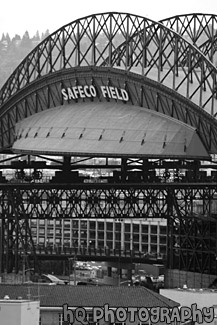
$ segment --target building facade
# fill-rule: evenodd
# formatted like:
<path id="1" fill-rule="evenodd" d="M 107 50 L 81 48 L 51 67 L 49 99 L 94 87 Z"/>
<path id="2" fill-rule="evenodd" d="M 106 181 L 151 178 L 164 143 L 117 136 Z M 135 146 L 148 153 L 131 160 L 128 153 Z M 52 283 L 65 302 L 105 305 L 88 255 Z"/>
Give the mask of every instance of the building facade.
<path id="1" fill-rule="evenodd" d="M 46 247 L 78 247 L 76 248 L 89 247 L 98 249 L 101 248 L 107 248 L 113 250 L 118 249 L 129 251 L 140 252 L 143 254 L 152 254 L 159 257 L 166 254 L 167 233 L 166 220 L 164 219 L 136 219 L 131 219 L 51 219 L 53 220 L 45 219 L 31 220 L 31 230 L 34 241 L 36 245 Z"/>

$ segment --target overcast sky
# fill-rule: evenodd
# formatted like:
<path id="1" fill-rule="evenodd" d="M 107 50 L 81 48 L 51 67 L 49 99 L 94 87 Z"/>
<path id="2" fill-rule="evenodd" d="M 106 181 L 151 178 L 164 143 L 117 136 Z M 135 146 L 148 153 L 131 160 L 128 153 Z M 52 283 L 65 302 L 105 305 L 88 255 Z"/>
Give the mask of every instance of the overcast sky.
<path id="1" fill-rule="evenodd" d="M 23 35 L 25 31 L 29 31 L 31 37 L 35 34 L 38 29 L 40 33 L 48 29 L 51 34 L 53 32 L 62 26 L 82 17 L 96 13 L 111 12 L 115 11 L 136 14 L 156 20 L 180 14 L 193 13 L 217 14 L 217 1 L 197 0 L 123 0 L 63 0 L 59 1 L 55 0 L 1 0 L 0 11 L 0 38 L 3 33 L 8 33 L 12 37 L 16 34 Z"/>

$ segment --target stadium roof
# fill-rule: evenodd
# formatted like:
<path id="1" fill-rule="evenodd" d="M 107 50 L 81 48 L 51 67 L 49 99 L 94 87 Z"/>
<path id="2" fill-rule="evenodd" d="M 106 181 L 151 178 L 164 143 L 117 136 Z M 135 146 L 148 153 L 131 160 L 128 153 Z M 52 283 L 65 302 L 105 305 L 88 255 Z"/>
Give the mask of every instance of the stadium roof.
<path id="1" fill-rule="evenodd" d="M 197 158 L 208 158 L 209 156 L 198 135 L 196 129 L 178 120 L 148 109 L 141 107 L 129 105 L 123 103 L 109 102 L 84 102 L 65 105 L 50 109 L 33 115 L 20 121 L 16 126 L 16 139 L 13 145 L 13 152 L 53 154 L 63 154 L 83 156 L 108 156 L 120 157 L 124 156 L 137 157 L 173 157 L 188 158 L 192 157 Z"/>

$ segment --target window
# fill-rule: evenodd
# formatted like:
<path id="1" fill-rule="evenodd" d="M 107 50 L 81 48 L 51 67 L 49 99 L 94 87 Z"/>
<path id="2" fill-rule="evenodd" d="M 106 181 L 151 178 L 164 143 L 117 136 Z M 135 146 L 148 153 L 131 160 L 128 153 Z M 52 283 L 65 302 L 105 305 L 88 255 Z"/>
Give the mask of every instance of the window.
<path id="1" fill-rule="evenodd" d="M 139 234 L 133 234 L 133 242 L 139 242 Z"/>
<path id="2" fill-rule="evenodd" d="M 133 224 L 133 233 L 136 233 L 134 232 L 139 233 L 139 225 L 137 224 Z"/>
<path id="3" fill-rule="evenodd" d="M 156 234 L 157 234 L 157 226 L 155 225 L 151 225 L 151 233 Z"/>
<path id="4" fill-rule="evenodd" d="M 56 226 L 61 226 L 62 222 L 62 220 L 55 220 L 56 222 Z"/>
<path id="5" fill-rule="evenodd" d="M 149 227 L 148 225 L 142 225 L 142 233 L 148 233 Z"/>
<path id="6" fill-rule="evenodd" d="M 94 231 L 90 231 L 90 233 L 89 234 L 91 239 L 95 239 L 96 232 Z"/>
<path id="7" fill-rule="evenodd" d="M 73 220 L 72 223 L 72 228 L 78 228 L 78 221 L 77 220 Z"/>
<path id="8" fill-rule="evenodd" d="M 104 230 L 104 223 L 102 222 L 98 222 L 98 229 L 100 230 Z"/>
<path id="9" fill-rule="evenodd" d="M 160 244 L 166 244 L 167 240 L 167 237 L 165 236 L 166 237 L 160 236 Z"/>
<path id="10" fill-rule="evenodd" d="M 160 232 L 161 234 L 165 234 L 166 235 L 167 234 L 167 230 L 166 226 L 160 226 Z"/>
<path id="11" fill-rule="evenodd" d="M 58 316 L 58 325 L 63 325 L 64 324 L 63 319 L 63 313 L 59 313 Z"/>
<path id="12" fill-rule="evenodd" d="M 148 234 L 146 235 L 142 235 L 141 238 L 142 243 L 148 243 Z"/>
<path id="13" fill-rule="evenodd" d="M 121 223 L 116 223 L 115 226 L 115 230 L 116 232 L 120 232 L 121 230 Z"/>
<path id="14" fill-rule="evenodd" d="M 109 222 L 108 222 L 106 226 L 107 226 L 107 231 L 112 231 L 113 229 L 113 223 Z"/>
<path id="15" fill-rule="evenodd" d="M 100 239 L 104 239 L 104 232 L 98 232 L 98 238 Z"/>
<path id="16" fill-rule="evenodd" d="M 131 225 L 129 224 L 125 224 L 124 228 L 125 226 L 125 232 L 130 232 L 131 228 Z"/>
<path id="17" fill-rule="evenodd" d="M 89 225 L 90 229 L 96 229 L 96 223 L 94 221 L 90 221 Z"/>
<path id="18" fill-rule="evenodd" d="M 135 244 L 134 242 L 133 247 L 134 252 L 135 251 L 139 251 L 139 244 Z"/>
<path id="19" fill-rule="evenodd" d="M 111 232 L 107 232 L 106 235 L 107 236 L 107 240 L 112 240 L 113 238 L 113 233 Z"/>
<path id="20" fill-rule="evenodd" d="M 39 234 L 45 234 L 45 229 L 44 228 L 40 228 L 39 230 Z"/>
<path id="21" fill-rule="evenodd" d="M 81 229 L 87 229 L 87 222 L 85 221 L 81 221 L 80 225 Z"/>
<path id="22" fill-rule="evenodd" d="M 151 235 L 151 243 L 157 243 L 157 241 L 158 237 L 154 235 Z"/>
<path id="23" fill-rule="evenodd" d="M 131 237 L 130 234 L 125 234 L 125 241 L 130 241 L 131 238 L 129 237 Z"/>
<path id="24" fill-rule="evenodd" d="M 86 238 L 87 236 L 87 231 L 85 231 L 81 230 L 80 235 L 82 239 Z"/>

